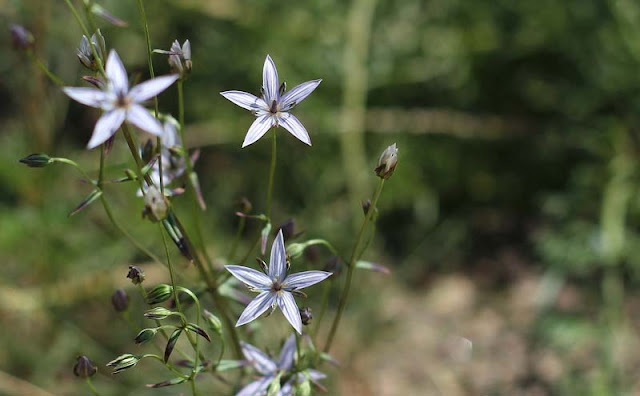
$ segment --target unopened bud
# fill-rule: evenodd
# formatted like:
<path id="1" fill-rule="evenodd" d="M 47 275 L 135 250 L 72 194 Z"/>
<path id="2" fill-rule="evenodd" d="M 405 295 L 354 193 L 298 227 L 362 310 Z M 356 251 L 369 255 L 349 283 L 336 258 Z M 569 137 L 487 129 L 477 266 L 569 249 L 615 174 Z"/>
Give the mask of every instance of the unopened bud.
<path id="1" fill-rule="evenodd" d="M 246 214 L 250 213 L 252 209 L 252 205 L 250 201 L 245 197 L 243 197 L 240 199 L 239 206 L 239 211 L 242 213 Z"/>
<path id="2" fill-rule="evenodd" d="M 144 315 L 146 318 L 154 320 L 162 320 L 173 314 L 174 314 L 174 312 L 170 310 L 163 307 L 156 307 L 152 309 L 145 312 Z"/>
<path id="3" fill-rule="evenodd" d="M 282 231 L 284 240 L 288 240 L 295 236 L 295 223 L 294 219 L 289 219 L 286 221 L 277 228 Z"/>
<path id="4" fill-rule="evenodd" d="M 17 49 L 28 49 L 32 47 L 35 41 L 33 34 L 24 27 L 20 25 L 14 24 L 10 26 L 12 42 L 13 47 Z"/>
<path id="5" fill-rule="evenodd" d="M 397 156 L 398 150 L 395 143 L 394 144 L 386 148 L 379 158 L 378 164 L 374 171 L 376 172 L 377 176 L 383 179 L 388 179 L 393 173 L 397 164 Z"/>
<path id="6" fill-rule="evenodd" d="M 221 321 L 218 317 L 207 310 L 205 310 L 207 309 L 203 310 L 203 315 L 202 315 L 205 320 L 210 328 L 219 335 L 221 336 L 222 334 L 222 325 Z"/>
<path id="7" fill-rule="evenodd" d="M 142 159 L 145 164 L 150 162 L 153 157 L 154 153 L 154 148 L 153 143 L 151 139 L 148 139 L 145 143 L 140 149 L 141 153 L 141 157 Z"/>
<path id="8" fill-rule="evenodd" d="M 117 312 L 122 312 L 128 310 L 129 301 L 129 297 L 125 290 L 121 289 L 117 289 L 111 296 L 111 301 L 114 308 Z"/>
<path id="9" fill-rule="evenodd" d="M 129 271 L 127 275 L 127 278 L 131 279 L 132 283 L 135 285 L 140 284 L 144 281 L 145 277 L 144 271 L 140 268 L 137 266 L 130 265 L 132 266 L 129 266 Z"/>
<path id="10" fill-rule="evenodd" d="M 130 354 L 123 354 L 118 357 L 107 364 L 108 367 L 114 367 L 113 374 L 116 374 L 129 368 L 133 367 L 137 364 L 140 359 L 140 357 Z"/>
<path id="11" fill-rule="evenodd" d="M 309 379 L 305 377 L 305 380 L 301 382 L 296 384 L 295 389 L 295 393 L 293 393 L 297 396 L 310 396 L 312 393 L 311 383 Z"/>
<path id="12" fill-rule="evenodd" d="M 144 329 L 138 333 L 134 340 L 135 343 L 138 344 L 144 343 L 149 341 L 154 337 L 157 332 L 157 329 L 153 328 L 146 328 L 148 329 Z"/>
<path id="13" fill-rule="evenodd" d="M 299 243 L 291 243 L 293 244 L 289 244 L 286 248 L 287 256 L 292 260 L 296 259 L 302 255 L 305 249 L 305 244 Z"/>
<path id="14" fill-rule="evenodd" d="M 84 378 L 88 378 L 94 375 L 97 371 L 97 367 L 93 364 L 89 358 L 83 355 L 77 356 L 77 360 L 73 368 L 73 372 L 77 377 Z"/>
<path id="15" fill-rule="evenodd" d="M 34 167 L 38 168 L 40 167 L 44 167 L 53 162 L 53 160 L 47 154 L 39 153 L 35 153 L 27 156 L 18 161 L 30 167 Z"/>
<path id="16" fill-rule="evenodd" d="M 147 304 L 152 305 L 167 301 L 173 294 L 173 290 L 171 286 L 166 284 L 159 284 L 149 291 L 146 297 Z"/>
<path id="17" fill-rule="evenodd" d="M 309 325 L 311 321 L 313 318 L 312 311 L 310 307 L 303 307 L 299 309 L 300 314 L 303 325 Z"/>
<path id="18" fill-rule="evenodd" d="M 153 222 L 157 222 L 165 219 L 168 213 L 169 209 L 168 203 L 166 199 L 158 189 L 154 186 L 150 186 L 147 191 L 144 197 L 145 207 L 143 211 L 143 217 L 147 217 Z"/>
<path id="19" fill-rule="evenodd" d="M 368 213 L 371 206 L 371 201 L 372 200 L 368 199 L 364 201 L 362 201 L 362 208 L 365 215 L 365 217 Z"/>

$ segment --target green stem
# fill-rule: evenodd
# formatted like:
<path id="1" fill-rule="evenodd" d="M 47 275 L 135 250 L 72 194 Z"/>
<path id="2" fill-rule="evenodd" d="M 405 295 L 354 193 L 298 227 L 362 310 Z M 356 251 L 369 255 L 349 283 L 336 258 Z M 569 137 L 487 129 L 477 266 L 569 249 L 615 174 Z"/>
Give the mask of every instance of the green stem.
<path id="1" fill-rule="evenodd" d="M 271 221 L 271 208 L 272 200 L 273 186 L 276 164 L 276 158 L 277 154 L 276 145 L 276 129 L 273 129 L 272 138 L 272 146 L 271 161 L 269 175 L 269 181 L 267 193 L 266 214 L 267 218 Z"/>
<path id="2" fill-rule="evenodd" d="M 363 252 L 361 252 L 360 246 L 363 240 L 363 237 L 368 224 L 373 221 L 373 217 L 375 212 L 377 203 L 384 185 L 384 179 L 381 178 L 375 193 L 370 207 L 360 228 L 352 254 L 348 264 L 347 276 L 339 302 L 338 310 L 335 317 L 324 348 L 325 353 L 329 351 L 346 305 L 347 299 L 349 295 L 355 264 Z"/>
<path id="3" fill-rule="evenodd" d="M 95 185 L 96 184 L 93 180 L 75 161 L 65 158 L 58 157 L 54 157 L 50 160 L 54 162 L 64 163 L 72 166 L 77 169 L 80 174 L 90 183 Z"/>
<path id="4" fill-rule="evenodd" d="M 99 396 L 99 393 L 93 384 L 89 376 L 88 378 L 87 376 L 86 381 L 86 382 L 93 395 L 98 396 Z"/>
<path id="5" fill-rule="evenodd" d="M 48 69 L 46 65 L 34 54 L 32 50 L 27 50 L 27 54 L 31 62 L 35 64 L 52 82 L 61 87 L 65 85 L 63 80 L 56 75 Z"/>
<path id="6" fill-rule="evenodd" d="M 233 258 L 234 258 L 237 251 L 237 248 L 243 232 L 246 224 L 246 220 L 244 217 L 240 217 L 238 225 L 238 228 L 231 247 L 227 257 L 227 261 L 229 262 L 233 262 Z"/>
<path id="7" fill-rule="evenodd" d="M 314 339 L 314 345 L 315 343 L 315 338 L 317 334 L 323 319 L 328 303 L 329 292 L 331 289 L 332 282 L 323 282 L 323 288 L 321 300 L 321 308 L 316 320 L 316 325 L 314 328 L 312 335 Z"/>

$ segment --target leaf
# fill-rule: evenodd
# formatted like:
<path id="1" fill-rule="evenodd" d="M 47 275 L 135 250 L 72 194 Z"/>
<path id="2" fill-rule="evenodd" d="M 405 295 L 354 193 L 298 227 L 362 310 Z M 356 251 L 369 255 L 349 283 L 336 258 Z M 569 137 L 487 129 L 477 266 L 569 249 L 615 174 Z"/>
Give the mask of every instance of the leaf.
<path id="1" fill-rule="evenodd" d="M 167 363 L 172 352 L 183 329 L 179 327 L 179 329 L 174 330 L 170 337 L 169 338 L 165 349 L 164 356 L 164 362 Z"/>
<path id="2" fill-rule="evenodd" d="M 147 384 L 146 387 L 151 388 L 158 388 L 176 385 L 181 384 L 187 381 L 187 378 L 179 377 L 178 378 L 174 378 L 169 380 L 167 380 L 154 384 Z"/>
<path id="3" fill-rule="evenodd" d="M 188 323 L 190 324 L 187 324 L 186 329 L 199 335 L 206 339 L 208 342 L 212 342 L 210 337 L 206 331 L 200 327 L 192 323 Z"/>
<path id="4" fill-rule="evenodd" d="M 69 214 L 69 216 L 72 216 L 76 214 L 84 209 L 96 200 L 102 195 L 102 191 L 99 189 L 95 189 L 72 211 Z"/>

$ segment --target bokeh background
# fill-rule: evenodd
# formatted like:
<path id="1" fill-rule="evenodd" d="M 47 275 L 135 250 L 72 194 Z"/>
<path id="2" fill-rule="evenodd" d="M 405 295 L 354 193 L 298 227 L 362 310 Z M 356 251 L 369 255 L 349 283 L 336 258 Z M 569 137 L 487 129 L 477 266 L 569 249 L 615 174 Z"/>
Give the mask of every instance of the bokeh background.
<path id="1" fill-rule="evenodd" d="M 381 196 L 376 238 L 364 258 L 391 268 L 391 276 L 360 271 L 332 355 L 343 364 L 339 369 L 326 367 L 330 395 L 640 395 L 640 211 L 638 165 L 640 149 L 640 4 L 629 0 L 530 1 L 458 0 L 312 0 L 301 2 L 233 0 L 146 1 L 153 48 L 168 49 L 173 39 L 192 41 L 194 68 L 185 86 L 188 146 L 202 149 L 197 166 L 208 210 L 200 215 L 209 251 L 222 264 L 239 222 L 234 215 L 240 197 L 248 197 L 257 213 L 263 210 L 270 150 L 268 138 L 242 150 L 240 144 L 253 117 L 217 94 L 230 88 L 259 93 L 263 58 L 270 53 L 289 86 L 320 77 L 322 85 L 295 110 L 313 138 L 309 149 L 284 132 L 279 134 L 274 214 L 275 224 L 294 219 L 301 238 L 325 237 L 347 256 L 363 214 L 359 203 L 370 196 L 377 181 L 372 171 L 383 148 L 397 142 L 400 163 Z M 151 283 L 167 280 L 166 270 L 149 262 L 111 226 L 98 204 L 70 218 L 68 214 L 90 190 L 73 169 L 61 165 L 29 170 L 16 160 L 34 151 L 75 159 L 91 173 L 98 167 L 98 152 L 84 150 L 98 113 L 70 101 L 30 61 L 24 52 L 12 48 L 8 27 L 17 22 L 32 31 L 36 39 L 34 53 L 69 85 L 79 85 L 83 72 L 74 52 L 82 34 L 63 1 L 0 0 L 1 30 L 0 55 L 0 395 L 89 394 L 84 383 L 71 374 L 76 355 L 85 354 L 100 366 L 95 383 L 104 395 L 177 394 L 187 389 L 146 390 L 144 384 L 166 380 L 166 373 L 151 361 L 114 378 L 104 364 L 121 353 L 146 351 L 131 342 L 135 332 L 110 304 L 112 290 L 123 287 L 131 294 L 132 318 L 140 324 L 144 305 L 125 275 L 130 264 L 143 266 Z M 145 44 L 136 2 L 102 0 L 98 3 L 130 24 L 123 29 L 98 20 L 109 47 L 117 49 L 132 76 L 147 79 Z M 143 203 L 135 197 L 135 185 L 111 185 L 106 191 L 120 221 L 146 246 L 161 255 L 161 243 L 153 225 L 139 219 Z M 131 164 L 120 138 L 109 158 L 108 176 L 116 179 Z M 319 269 L 330 256 L 322 249 L 296 265 Z M 160 96 L 161 110 L 177 114 L 175 90 Z M 286 329 L 265 318 L 260 331 L 278 338 Z M 249 249 L 260 227 L 250 221 L 240 248 Z M 195 281 L 194 268 L 179 260 L 185 282 Z M 169 72 L 163 55 L 154 57 L 157 73 Z M 207 379 L 218 394 L 230 393 L 229 387 Z M 180 197 L 174 204 L 189 216 L 190 204 Z"/>

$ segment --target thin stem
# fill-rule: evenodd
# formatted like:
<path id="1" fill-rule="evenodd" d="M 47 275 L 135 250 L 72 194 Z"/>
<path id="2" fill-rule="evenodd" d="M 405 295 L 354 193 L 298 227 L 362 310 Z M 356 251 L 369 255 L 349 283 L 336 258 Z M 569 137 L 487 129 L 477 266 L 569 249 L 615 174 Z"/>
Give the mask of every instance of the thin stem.
<path id="1" fill-rule="evenodd" d="M 323 288 L 321 300 L 321 308 L 316 320 L 316 325 L 313 330 L 313 334 L 312 335 L 314 339 L 315 344 L 315 338 L 318 332 L 328 305 L 329 292 L 331 289 L 332 282 L 323 282 Z"/>
<path id="2" fill-rule="evenodd" d="M 272 198 L 273 186 L 276 164 L 276 158 L 277 154 L 276 145 L 276 129 L 273 129 L 272 138 L 272 148 L 270 169 L 269 176 L 269 181 L 267 193 L 266 214 L 267 218 L 271 219 L 271 210 Z"/>
<path id="3" fill-rule="evenodd" d="M 32 50 L 28 50 L 27 54 L 30 60 L 54 83 L 59 86 L 65 86 L 64 81 L 55 74 L 49 70 L 45 64 L 34 54 Z"/>
<path id="4" fill-rule="evenodd" d="M 246 224 L 246 220 L 244 217 L 240 217 L 238 225 L 238 228 L 231 247 L 227 257 L 227 261 L 232 263 L 235 256 L 239 242 L 240 240 Z"/>
<path id="5" fill-rule="evenodd" d="M 66 158 L 56 157 L 50 159 L 54 162 L 64 163 L 72 166 L 77 169 L 80 174 L 90 183 L 95 185 L 95 183 L 91 177 L 74 161 Z"/>
<path id="6" fill-rule="evenodd" d="M 381 178 L 372 200 L 372 203 L 361 226 L 351 257 L 348 264 L 347 272 L 347 276 L 339 302 L 338 310 L 335 317 L 324 348 L 324 353 L 329 351 L 339 324 L 342 315 L 344 311 L 349 293 L 356 262 L 363 253 L 360 248 L 367 225 L 373 221 L 373 217 L 376 209 L 376 205 L 384 185 L 384 179 Z"/>
<path id="7" fill-rule="evenodd" d="M 89 376 L 88 378 L 87 376 L 86 381 L 86 382 L 93 395 L 98 396 L 99 396 L 99 393 L 93 384 Z"/>

